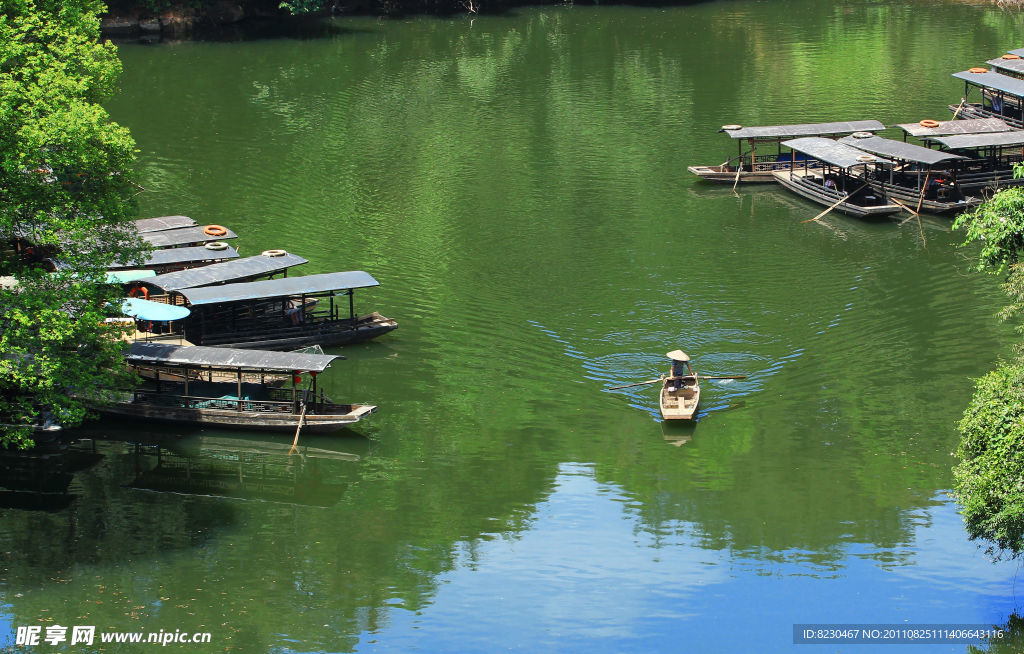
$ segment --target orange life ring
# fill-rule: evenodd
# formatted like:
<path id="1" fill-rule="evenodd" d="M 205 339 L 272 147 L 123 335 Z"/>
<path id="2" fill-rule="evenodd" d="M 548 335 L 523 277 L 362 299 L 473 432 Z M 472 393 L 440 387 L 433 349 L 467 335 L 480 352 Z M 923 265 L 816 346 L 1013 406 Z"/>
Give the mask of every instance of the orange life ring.
<path id="1" fill-rule="evenodd" d="M 137 292 L 141 292 L 142 298 L 148 300 L 148 288 L 144 287 L 138 287 L 132 288 L 128 295 L 131 297 L 136 297 Z"/>
<path id="2" fill-rule="evenodd" d="M 211 236 L 223 236 L 227 234 L 228 230 L 224 226 L 213 224 L 204 227 L 203 230 L 204 233 Z"/>
<path id="3" fill-rule="evenodd" d="M 983 67 L 973 67 L 968 70 L 968 72 L 973 73 L 979 73 L 977 74 L 989 72 L 987 71 L 989 70 Z"/>
<path id="4" fill-rule="evenodd" d="M 1020 55 L 1012 54 L 1013 53 L 1009 53 L 1002 55 L 1001 59 L 1008 60 L 1018 60 L 1022 58 Z"/>
<path id="5" fill-rule="evenodd" d="M 940 125 L 939 121 L 934 120 L 930 119 L 921 120 L 919 124 L 923 127 L 928 128 L 934 128 Z"/>

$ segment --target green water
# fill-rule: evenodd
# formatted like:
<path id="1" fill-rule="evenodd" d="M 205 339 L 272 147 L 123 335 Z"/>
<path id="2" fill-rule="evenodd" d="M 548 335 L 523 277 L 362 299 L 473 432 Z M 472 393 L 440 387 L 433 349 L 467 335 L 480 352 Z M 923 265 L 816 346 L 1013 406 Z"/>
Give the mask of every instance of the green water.
<path id="1" fill-rule="evenodd" d="M 665 9 L 566 7 L 516 10 L 508 15 L 391 21 L 343 18 L 289 37 L 122 46 L 123 90 L 108 107 L 139 141 L 143 216 L 182 214 L 235 229 L 243 255 L 280 247 L 309 258 L 304 273 L 366 269 L 382 286 L 356 293 L 357 311 L 378 310 L 401 326 L 376 342 L 350 347 L 321 381 L 334 400 L 378 404 L 379 413 L 334 437 L 303 438 L 305 457 L 274 448 L 290 438 L 103 423 L 93 433 L 114 439 L 79 445 L 54 484 L 68 495 L 0 494 L 0 632 L 26 624 L 97 625 L 97 631 L 210 631 L 212 644 L 179 646 L 186 651 L 789 651 L 794 623 L 1004 623 L 1015 607 L 1016 564 L 992 564 L 967 540 L 948 495 L 958 419 L 976 378 L 1009 352 L 1012 330 L 993 319 L 1003 300 L 994 279 L 975 274 L 947 219 L 871 224 L 831 214 L 822 225 L 801 223 L 821 209 L 772 186 L 718 187 L 696 182 L 685 166 L 720 162 L 734 153 L 718 126 L 875 119 L 888 123 L 947 118 L 963 87 L 949 75 L 1020 46 L 1022 15 L 992 8 L 929 2 L 750 2 L 743 0 Z M 687 351 L 704 374 L 746 374 L 748 380 L 706 384 L 696 426 L 663 425 L 654 388 L 603 389 L 660 375 L 676 347 Z M 965 645 L 892 647 L 885 651 L 965 651 Z"/>

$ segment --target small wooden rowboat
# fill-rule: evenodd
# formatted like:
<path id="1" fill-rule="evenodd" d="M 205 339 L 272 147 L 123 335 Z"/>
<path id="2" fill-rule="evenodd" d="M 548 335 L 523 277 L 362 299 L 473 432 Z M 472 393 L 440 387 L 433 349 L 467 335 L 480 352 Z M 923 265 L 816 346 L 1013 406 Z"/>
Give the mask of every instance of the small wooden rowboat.
<path id="1" fill-rule="evenodd" d="M 696 412 L 700 396 L 700 389 L 697 375 L 692 370 L 689 365 L 690 357 L 680 350 L 675 350 L 667 354 L 668 358 L 672 360 L 671 374 L 664 379 L 660 397 L 660 407 L 663 420 L 692 420 Z"/>

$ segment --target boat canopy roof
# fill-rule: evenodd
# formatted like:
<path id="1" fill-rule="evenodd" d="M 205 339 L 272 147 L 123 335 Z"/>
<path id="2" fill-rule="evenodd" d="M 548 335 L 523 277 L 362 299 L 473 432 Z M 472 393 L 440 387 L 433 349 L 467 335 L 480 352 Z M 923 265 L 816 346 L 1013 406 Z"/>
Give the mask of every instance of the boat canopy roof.
<path id="1" fill-rule="evenodd" d="M 839 139 L 839 143 L 843 143 L 873 154 L 881 155 L 893 159 L 924 164 L 929 166 L 951 160 L 966 159 L 962 156 L 909 143 L 884 138 L 876 136 L 849 136 Z"/>
<path id="2" fill-rule="evenodd" d="M 171 305 L 139 298 L 130 297 L 123 301 L 121 309 L 124 314 L 138 319 L 150 321 L 171 321 L 180 320 L 190 315 L 191 311 L 186 307 Z"/>
<path id="3" fill-rule="evenodd" d="M 979 134 L 970 134 L 954 135 L 943 137 L 937 137 L 933 140 L 952 150 L 970 148 L 1009 146 L 1024 145 L 1024 131 L 1017 130 L 1006 132 Z"/>
<path id="4" fill-rule="evenodd" d="M 919 123 L 909 123 L 896 125 L 909 135 L 921 138 L 959 134 L 988 133 L 1009 131 L 1013 129 L 1003 121 L 997 118 L 938 121 L 939 125 L 933 128 L 925 127 Z"/>
<path id="5" fill-rule="evenodd" d="M 177 215 L 169 216 L 157 217 L 135 220 L 134 224 L 138 232 L 142 233 L 166 230 L 192 226 L 196 225 L 196 220 L 186 216 Z"/>
<path id="6" fill-rule="evenodd" d="M 821 161 L 844 169 L 862 165 L 877 164 L 891 164 L 892 162 L 848 145 L 830 139 L 819 137 L 807 137 L 782 142 L 783 145 Z"/>
<path id="7" fill-rule="evenodd" d="M 193 306 L 219 303 L 293 296 L 307 294 L 328 293 L 333 291 L 378 286 L 379 282 L 365 271 L 348 271 L 297 277 L 293 277 L 223 285 L 182 289 L 178 291 Z"/>
<path id="8" fill-rule="evenodd" d="M 333 360 L 345 358 L 337 355 L 310 354 L 256 350 L 174 345 L 166 344 L 137 342 L 132 344 L 125 354 L 126 360 L 130 363 L 182 367 L 207 367 L 221 369 L 244 370 L 260 370 L 280 372 L 323 372 Z"/>
<path id="9" fill-rule="evenodd" d="M 737 129 L 723 130 L 733 139 L 774 139 L 791 138 L 805 136 L 820 136 L 851 133 L 858 131 L 875 132 L 886 128 L 881 122 L 874 120 L 856 121 L 768 126 L 744 127 Z"/>
<path id="10" fill-rule="evenodd" d="M 205 226 L 192 226 L 145 233 L 141 235 L 143 240 L 156 248 L 163 248 L 189 244 L 237 238 L 236 234 L 228 228 L 225 234 L 218 236 L 214 236 L 204 232 Z"/>
<path id="11" fill-rule="evenodd" d="M 967 71 L 953 73 L 953 77 L 963 80 L 970 84 L 1005 93 L 1018 97 L 1024 97 L 1024 80 L 1011 77 L 994 72 L 974 73 Z"/>
<path id="12" fill-rule="evenodd" d="M 667 353 L 667 357 L 675 361 L 681 361 L 686 362 L 690 361 L 690 357 L 685 353 L 681 350 L 677 350 Z"/>
<path id="13" fill-rule="evenodd" d="M 1000 57 L 987 61 L 986 63 L 994 68 L 1012 72 L 1019 74 L 1024 73 L 1024 59 L 1019 58 L 1009 59 L 1004 59 Z"/>
<path id="14" fill-rule="evenodd" d="M 158 250 L 153 250 L 142 264 L 148 267 L 194 263 L 232 259 L 239 256 L 236 250 L 230 247 L 220 250 L 211 250 L 202 245 L 189 247 Z M 111 265 L 109 269 L 134 268 L 136 264 L 120 262 Z M 54 265 L 60 265 L 58 261 Z"/>
<path id="15" fill-rule="evenodd" d="M 258 255 L 190 269 L 162 274 L 145 280 L 146 284 L 168 291 L 174 291 L 186 288 L 192 288 L 230 282 L 251 277 L 283 271 L 291 267 L 307 263 L 306 258 L 290 253 L 279 256 Z"/>

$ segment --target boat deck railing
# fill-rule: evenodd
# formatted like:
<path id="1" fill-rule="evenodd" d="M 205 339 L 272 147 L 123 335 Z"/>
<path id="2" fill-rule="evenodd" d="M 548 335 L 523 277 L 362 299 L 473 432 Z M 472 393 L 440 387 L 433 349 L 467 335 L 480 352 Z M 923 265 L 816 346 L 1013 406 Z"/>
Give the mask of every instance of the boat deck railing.
<path id="1" fill-rule="evenodd" d="M 768 173 L 778 170 L 789 170 L 792 166 L 792 159 L 790 153 L 776 154 L 766 154 L 756 155 L 752 158 L 749 152 L 732 157 L 725 163 L 726 167 L 735 166 L 738 162 L 744 170 L 751 170 L 755 172 L 764 172 Z M 801 167 L 805 165 L 810 168 L 821 168 L 821 162 L 814 159 L 797 157 L 797 165 Z"/>
<path id="2" fill-rule="evenodd" d="M 294 401 L 291 388 L 267 388 L 265 398 L 237 398 L 232 396 L 210 397 L 185 395 L 179 392 L 158 391 L 149 389 L 137 389 L 132 394 L 132 400 L 134 404 L 194 409 L 215 409 L 245 412 L 279 414 L 298 414 L 303 401 L 307 404 L 309 413 L 313 415 L 344 415 L 355 409 L 353 404 L 336 404 L 321 393 L 318 398 L 307 389 L 298 389 Z"/>
<path id="3" fill-rule="evenodd" d="M 755 159 L 753 170 L 757 172 L 770 172 L 778 170 L 789 170 L 792 166 L 792 162 L 788 157 L 784 160 L 780 161 L 775 156 L 770 156 L 764 161 L 758 161 L 762 157 L 758 156 Z M 813 169 L 821 168 L 821 162 L 816 160 L 803 160 L 797 159 L 797 167 L 807 167 Z"/>
<path id="4" fill-rule="evenodd" d="M 949 109 L 955 112 L 956 117 L 963 119 L 972 118 L 999 118 L 1012 127 L 1019 129 L 1024 128 L 1024 119 L 1016 117 L 992 110 L 990 107 L 985 106 L 980 103 L 966 103 L 962 105 L 949 105 Z"/>
<path id="5" fill-rule="evenodd" d="M 299 336 L 307 334 L 331 334 L 349 330 L 354 331 L 360 328 L 373 325 L 381 317 L 375 313 L 353 319 L 347 317 L 335 319 L 324 319 L 293 324 L 288 321 L 281 320 L 277 328 L 270 328 L 267 322 L 279 322 L 276 320 L 268 321 L 261 325 L 255 325 L 249 328 L 231 328 L 229 324 L 212 324 L 206 323 L 201 325 L 202 332 L 196 336 L 194 340 L 200 340 L 203 345 L 217 345 L 227 343 L 242 343 L 252 341 L 262 341 Z"/>
<path id="6" fill-rule="evenodd" d="M 164 393 L 144 390 L 136 390 L 133 395 L 133 403 L 169 407 L 195 409 L 216 409 L 258 413 L 276 413 L 291 414 L 295 412 L 295 402 L 272 399 L 253 399 L 225 397 L 216 398 Z"/>

